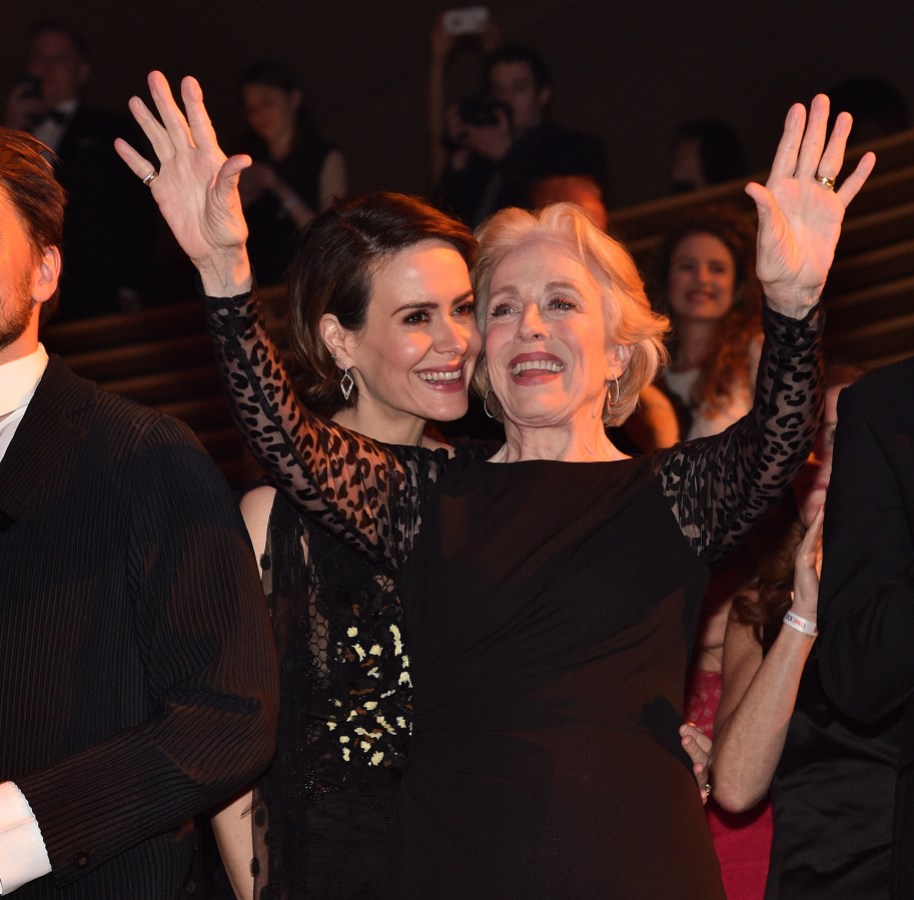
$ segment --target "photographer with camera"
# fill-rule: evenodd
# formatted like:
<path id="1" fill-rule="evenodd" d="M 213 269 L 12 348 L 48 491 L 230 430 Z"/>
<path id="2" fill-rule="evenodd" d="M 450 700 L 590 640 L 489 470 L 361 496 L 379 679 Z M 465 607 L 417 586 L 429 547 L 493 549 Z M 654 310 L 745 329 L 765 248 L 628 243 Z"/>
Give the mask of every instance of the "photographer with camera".
<path id="1" fill-rule="evenodd" d="M 440 206 L 474 227 L 492 213 L 506 206 L 530 206 L 530 188 L 543 177 L 558 175 L 583 175 L 602 185 L 605 177 L 605 153 L 601 142 L 593 137 L 571 131 L 547 120 L 547 108 L 551 98 L 551 76 L 538 52 L 518 44 L 506 44 L 488 52 L 484 64 L 484 91 L 481 96 L 468 98 L 444 111 L 446 157 L 433 198 Z M 437 22 L 433 32 L 430 107 L 432 129 L 438 128 L 439 112 L 443 107 L 445 61 L 460 34 L 477 33 L 485 48 L 497 33 L 485 15 L 469 16 L 485 8 L 472 8 L 445 13 Z"/>

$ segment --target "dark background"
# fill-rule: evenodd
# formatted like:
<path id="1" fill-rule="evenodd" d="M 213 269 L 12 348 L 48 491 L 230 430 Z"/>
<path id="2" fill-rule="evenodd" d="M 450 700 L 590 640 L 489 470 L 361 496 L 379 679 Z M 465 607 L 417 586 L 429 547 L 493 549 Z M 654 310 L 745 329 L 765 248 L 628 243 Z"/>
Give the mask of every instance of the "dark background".
<path id="1" fill-rule="evenodd" d="M 622 3 L 588 0 L 496 0 L 488 5 L 506 37 L 541 49 L 554 74 L 554 119 L 603 138 L 609 151 L 609 207 L 616 207 L 663 195 L 666 187 L 665 167 L 672 127 L 684 119 L 713 116 L 733 122 L 746 144 L 752 168 L 762 169 L 770 159 L 788 106 L 853 75 L 879 75 L 897 84 L 914 114 L 914 9 L 909 0 L 867 0 L 747 3 L 715 1 Z M 145 90 L 144 72 L 159 67 L 174 81 L 189 72 L 201 78 L 219 135 L 228 144 L 240 125 L 234 87 L 240 70 L 259 57 L 275 57 L 298 73 L 322 130 L 347 156 L 352 190 L 388 189 L 422 193 L 427 187 L 426 85 L 431 25 L 437 12 L 458 4 L 412 0 L 339 0 L 335 2 L 160 0 L 145 6 L 94 0 L 48 2 L 40 6 L 6 1 L 0 14 L 4 51 L 0 60 L 0 91 L 4 96 L 21 69 L 30 28 L 39 17 L 60 16 L 84 34 L 93 52 L 94 73 L 89 98 L 93 104 L 125 112 L 128 95 Z M 475 60 L 470 52 L 459 59 L 451 92 L 456 96 L 474 88 Z"/>

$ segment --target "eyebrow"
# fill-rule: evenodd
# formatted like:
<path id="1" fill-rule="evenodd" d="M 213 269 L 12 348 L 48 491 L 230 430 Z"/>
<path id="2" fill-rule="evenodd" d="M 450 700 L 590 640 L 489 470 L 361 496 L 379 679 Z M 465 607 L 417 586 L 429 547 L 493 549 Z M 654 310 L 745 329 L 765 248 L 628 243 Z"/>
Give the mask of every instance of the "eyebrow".
<path id="1" fill-rule="evenodd" d="M 555 280 L 547 283 L 544 287 L 545 292 L 561 289 L 573 291 L 577 295 L 582 295 L 582 289 L 579 283 L 573 281 L 563 280 Z M 505 285 L 490 294 L 490 302 L 494 298 L 504 295 L 515 296 L 519 296 L 519 289 L 514 285 Z"/>
<path id="2" fill-rule="evenodd" d="M 581 287 L 575 281 L 560 280 L 548 282 L 546 285 L 546 290 L 564 289 L 568 289 L 577 293 L 581 293 Z"/>
<path id="3" fill-rule="evenodd" d="M 413 303 L 406 303 L 397 308 L 391 313 L 391 317 L 397 316 L 405 311 L 432 310 L 437 308 L 439 304 L 433 301 L 420 301 Z M 473 297 L 473 291 L 469 290 L 453 298 L 450 302 L 451 307 Z"/>

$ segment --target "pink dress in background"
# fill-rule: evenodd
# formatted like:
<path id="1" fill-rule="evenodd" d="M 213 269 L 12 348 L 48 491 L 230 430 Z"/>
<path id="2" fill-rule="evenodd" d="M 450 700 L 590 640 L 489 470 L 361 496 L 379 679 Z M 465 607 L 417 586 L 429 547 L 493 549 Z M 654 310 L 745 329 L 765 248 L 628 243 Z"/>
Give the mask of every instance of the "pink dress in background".
<path id="1" fill-rule="evenodd" d="M 720 862 L 723 881 L 728 900 L 763 900 L 768 871 L 773 826 L 770 802 L 766 799 L 750 812 L 739 814 L 726 813 L 713 801 L 713 794 L 705 809 L 714 847 Z M 686 720 L 692 722 L 704 733 L 713 739 L 713 724 L 721 697 L 721 673 L 693 669 L 689 675 L 686 687 Z"/>

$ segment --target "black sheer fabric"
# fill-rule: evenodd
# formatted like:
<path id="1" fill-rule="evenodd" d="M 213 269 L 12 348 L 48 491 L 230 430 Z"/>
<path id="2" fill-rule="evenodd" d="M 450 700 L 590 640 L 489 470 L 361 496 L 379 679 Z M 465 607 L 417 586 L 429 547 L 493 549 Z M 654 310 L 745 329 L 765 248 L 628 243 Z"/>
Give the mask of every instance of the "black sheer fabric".
<path id="1" fill-rule="evenodd" d="M 816 435 L 820 398 L 818 312 L 801 323 L 767 312 L 765 342 L 753 413 L 720 435 L 660 452 L 650 460 L 581 464 L 542 461 L 497 465 L 419 448 L 387 447 L 314 417 L 297 403 L 248 297 L 209 301 L 210 323 L 237 418 L 257 456 L 296 506 L 338 538 L 399 578 L 416 678 L 414 733 L 400 794 L 392 877 L 395 897 L 550 896 L 620 891 L 624 896 L 722 897 L 722 889 L 693 781 L 677 740 L 685 666 L 706 577 L 706 565 L 728 551 L 786 487 Z"/>
<path id="2" fill-rule="evenodd" d="M 402 773 L 411 718 L 411 691 L 408 661 L 402 644 L 400 608 L 391 577 L 382 574 L 352 550 L 318 528 L 311 528 L 283 495 L 275 495 L 262 564 L 264 587 L 272 618 L 281 664 L 281 698 L 277 756 L 255 788 L 253 810 L 255 897 L 266 900 L 376 896 L 386 877 L 390 827 L 396 786 Z"/>
<path id="3" fill-rule="evenodd" d="M 233 415 L 250 449 L 279 489 L 310 517 L 379 564 L 395 572 L 408 555 L 421 525 L 422 506 L 449 459 L 446 451 L 386 446 L 314 415 L 301 405 L 260 317 L 254 294 L 231 298 L 206 298 L 208 323 Z M 811 448 L 822 409 L 821 338 L 824 315 L 819 306 L 800 322 L 765 309 L 763 323 L 765 338 L 757 380 L 754 406 L 749 415 L 720 434 L 657 452 L 653 458 L 654 467 L 682 531 L 698 555 L 708 563 L 719 558 L 739 542 L 789 484 Z"/>

